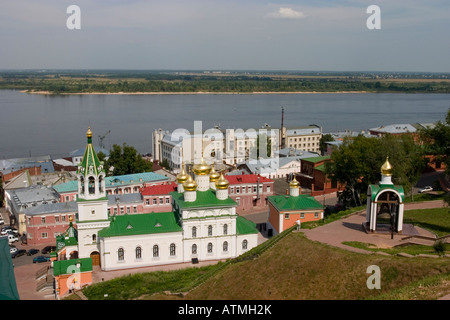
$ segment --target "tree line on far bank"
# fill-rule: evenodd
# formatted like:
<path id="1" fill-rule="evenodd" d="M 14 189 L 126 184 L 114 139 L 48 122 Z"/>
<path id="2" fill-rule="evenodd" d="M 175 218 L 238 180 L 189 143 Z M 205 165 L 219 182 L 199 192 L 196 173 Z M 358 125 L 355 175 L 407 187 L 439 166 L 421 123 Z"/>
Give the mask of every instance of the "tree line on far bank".
<path id="1" fill-rule="evenodd" d="M 264 92 L 331 92 L 350 91 L 424 93 L 450 93 L 450 82 L 437 80 L 424 82 L 420 80 L 403 82 L 384 80 L 379 81 L 369 80 L 325 78 L 293 79 L 282 79 L 270 77 L 254 78 L 223 77 L 214 79 L 206 77 L 179 78 L 167 80 L 163 79 L 145 79 L 131 80 L 108 78 L 95 79 L 89 78 L 82 79 L 78 78 L 32 78 L 6 78 L 0 79 L 0 88 L 6 89 L 10 88 L 34 91 L 47 91 L 54 94 L 77 93 L 108 92 L 114 93 L 121 92 L 127 93 L 140 92 L 220 92 L 241 93 Z"/>

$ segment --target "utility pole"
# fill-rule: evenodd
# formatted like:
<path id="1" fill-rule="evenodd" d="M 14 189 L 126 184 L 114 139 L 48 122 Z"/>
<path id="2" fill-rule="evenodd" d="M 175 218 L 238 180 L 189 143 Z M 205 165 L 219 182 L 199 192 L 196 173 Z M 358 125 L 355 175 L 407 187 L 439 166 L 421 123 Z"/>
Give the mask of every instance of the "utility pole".
<path id="1" fill-rule="evenodd" d="M 280 143 L 280 147 L 278 148 L 283 149 L 284 145 L 284 140 L 283 136 L 284 130 L 283 131 L 284 125 L 284 108 L 282 105 L 281 110 L 282 112 L 281 117 L 281 122 Z"/>

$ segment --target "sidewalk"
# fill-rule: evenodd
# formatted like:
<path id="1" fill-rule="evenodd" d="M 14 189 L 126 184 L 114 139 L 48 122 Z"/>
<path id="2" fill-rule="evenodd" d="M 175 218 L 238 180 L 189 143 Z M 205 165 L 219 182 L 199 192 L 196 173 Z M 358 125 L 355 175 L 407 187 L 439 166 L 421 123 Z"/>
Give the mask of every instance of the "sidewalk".
<path id="1" fill-rule="evenodd" d="M 354 241 L 374 244 L 381 248 L 388 248 L 405 243 L 400 240 L 409 234 L 395 234 L 392 240 L 391 235 L 379 233 L 368 234 L 362 230 L 362 223 L 366 221 L 366 214 L 365 209 L 360 212 L 347 217 L 313 229 L 302 229 L 301 231 L 310 239 L 316 241 L 325 243 L 333 246 L 360 253 L 370 253 L 369 251 L 344 245 L 342 242 L 349 241 Z M 436 208 L 443 208 L 443 200 L 431 201 L 405 204 L 405 210 Z M 403 229 L 405 233 L 409 230 L 415 234 L 431 237 L 435 237 L 434 234 L 422 228 L 416 226 L 412 229 L 409 225 Z"/>

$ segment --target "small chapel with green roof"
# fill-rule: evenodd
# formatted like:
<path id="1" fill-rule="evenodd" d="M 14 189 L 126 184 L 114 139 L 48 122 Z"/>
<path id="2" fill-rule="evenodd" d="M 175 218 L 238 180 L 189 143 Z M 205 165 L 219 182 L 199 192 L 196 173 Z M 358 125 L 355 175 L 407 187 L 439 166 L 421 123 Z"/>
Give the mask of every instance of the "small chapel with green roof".
<path id="1" fill-rule="evenodd" d="M 385 162 L 381 168 L 381 181 L 377 184 L 368 185 L 367 196 L 366 221 L 362 226 L 371 233 L 374 233 L 383 226 L 390 225 L 391 232 L 402 233 L 403 225 L 404 201 L 404 190 L 402 186 L 396 185 L 393 184 L 392 179 L 393 168 L 389 161 L 389 157 L 387 157 Z M 382 223 L 388 221 L 388 223 Z"/>

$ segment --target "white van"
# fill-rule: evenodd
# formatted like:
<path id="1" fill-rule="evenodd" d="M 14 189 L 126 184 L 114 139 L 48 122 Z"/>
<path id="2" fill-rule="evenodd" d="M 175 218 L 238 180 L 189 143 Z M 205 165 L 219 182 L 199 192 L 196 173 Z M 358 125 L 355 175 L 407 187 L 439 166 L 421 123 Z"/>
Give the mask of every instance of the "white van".
<path id="1" fill-rule="evenodd" d="M 13 243 L 19 240 L 18 237 L 12 234 L 8 234 L 8 239 L 9 243 Z"/>

